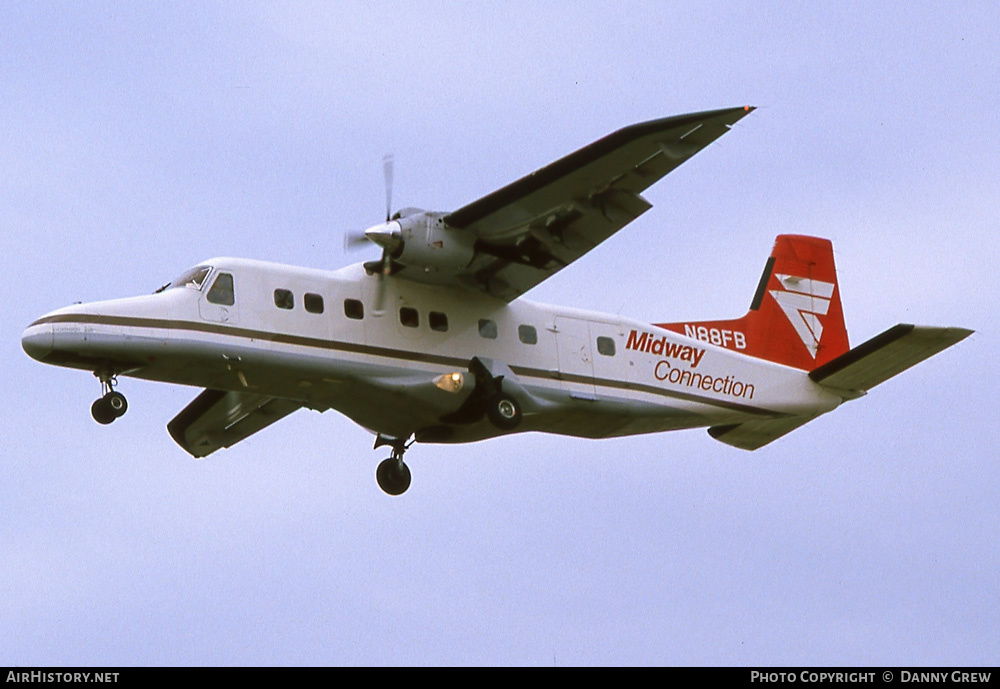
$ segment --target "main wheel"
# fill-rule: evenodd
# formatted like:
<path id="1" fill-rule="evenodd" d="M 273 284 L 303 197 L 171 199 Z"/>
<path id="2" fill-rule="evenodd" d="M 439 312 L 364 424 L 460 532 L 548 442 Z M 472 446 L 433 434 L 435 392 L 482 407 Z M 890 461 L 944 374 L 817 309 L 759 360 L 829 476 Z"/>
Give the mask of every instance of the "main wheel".
<path id="1" fill-rule="evenodd" d="M 398 459 L 391 457 L 381 462 L 378 466 L 376 473 L 376 478 L 379 486 L 385 493 L 395 496 L 402 494 L 409 488 L 411 481 L 410 471 L 406 464 Z"/>
<path id="2" fill-rule="evenodd" d="M 103 425 L 109 424 L 116 419 L 118 415 L 109 402 L 107 396 L 95 400 L 91 408 L 92 415 L 95 421 Z"/>
<path id="3" fill-rule="evenodd" d="M 521 421 L 522 417 L 520 406 L 514 398 L 499 392 L 487 402 L 487 416 L 492 423 L 498 428 L 502 430 L 512 430 L 518 426 Z"/>

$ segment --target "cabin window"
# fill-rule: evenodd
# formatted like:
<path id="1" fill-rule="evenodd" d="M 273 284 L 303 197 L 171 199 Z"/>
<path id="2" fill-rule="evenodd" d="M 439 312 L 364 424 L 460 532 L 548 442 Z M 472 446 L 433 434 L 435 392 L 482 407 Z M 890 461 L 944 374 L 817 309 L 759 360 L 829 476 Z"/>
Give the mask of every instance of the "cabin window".
<path id="1" fill-rule="evenodd" d="M 431 311 L 429 314 L 429 325 L 432 331 L 445 332 L 448 330 L 448 322 L 447 315 L 443 313 Z"/>
<path id="2" fill-rule="evenodd" d="M 419 316 L 416 309 L 409 307 L 401 307 L 399 311 L 399 318 L 402 325 L 406 327 L 416 328 L 419 324 Z"/>
<path id="3" fill-rule="evenodd" d="M 363 303 L 356 299 L 345 299 L 344 304 L 344 312 L 346 317 L 352 319 L 362 319 L 364 316 L 364 310 Z"/>
<path id="4" fill-rule="evenodd" d="M 497 325 L 494 321 L 487 319 L 480 319 L 478 322 L 478 330 L 481 337 L 488 339 L 497 339 L 498 335 L 498 330 Z"/>
<path id="5" fill-rule="evenodd" d="M 210 303 L 228 306 L 234 305 L 234 288 L 232 275 L 228 273 L 219 273 L 207 295 L 207 299 Z"/>
<path id="6" fill-rule="evenodd" d="M 533 345 L 537 343 L 537 332 L 534 326 L 524 325 L 523 324 L 518 327 L 518 336 L 521 342 L 526 344 Z"/>
<path id="7" fill-rule="evenodd" d="M 613 339 L 609 337 L 602 336 L 597 338 L 597 350 L 599 354 L 606 356 L 614 356 L 616 353 L 615 343 Z"/>
<path id="8" fill-rule="evenodd" d="M 279 308 L 289 310 L 294 308 L 294 296 L 290 290 L 284 289 L 274 289 L 274 304 Z"/>
<path id="9" fill-rule="evenodd" d="M 304 297 L 304 307 L 307 312 L 317 314 L 322 314 L 324 311 L 324 302 L 322 296 L 314 293 L 306 293 Z"/>

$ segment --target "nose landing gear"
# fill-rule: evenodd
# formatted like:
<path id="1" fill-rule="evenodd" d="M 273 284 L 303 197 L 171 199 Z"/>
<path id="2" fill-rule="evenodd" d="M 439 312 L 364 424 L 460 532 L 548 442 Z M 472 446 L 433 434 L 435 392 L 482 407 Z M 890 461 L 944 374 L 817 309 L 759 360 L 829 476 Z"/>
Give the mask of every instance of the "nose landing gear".
<path id="1" fill-rule="evenodd" d="M 408 443 L 406 439 L 394 439 L 379 435 L 376 439 L 374 447 L 376 449 L 381 446 L 390 446 L 393 454 L 379 464 L 376 473 L 376 479 L 379 486 L 386 494 L 394 496 L 401 495 L 409 488 L 411 481 L 410 470 L 403 461 L 403 455 L 412 442 Z"/>
<path id="2" fill-rule="evenodd" d="M 123 394 L 112 389 L 117 382 L 115 375 L 99 371 L 94 374 L 100 379 L 103 395 L 92 404 L 91 411 L 94 420 L 103 425 L 109 424 L 124 414 L 128 407 L 127 400 Z"/>

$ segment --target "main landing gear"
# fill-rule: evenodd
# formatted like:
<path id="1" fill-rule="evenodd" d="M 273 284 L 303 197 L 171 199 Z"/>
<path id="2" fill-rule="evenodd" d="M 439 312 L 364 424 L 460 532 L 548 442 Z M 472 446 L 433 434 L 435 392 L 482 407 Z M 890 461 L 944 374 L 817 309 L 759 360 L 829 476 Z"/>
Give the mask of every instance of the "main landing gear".
<path id="1" fill-rule="evenodd" d="M 126 413 L 128 407 L 127 400 L 123 394 L 112 389 L 117 383 L 116 377 L 112 374 L 98 371 L 94 374 L 100 379 L 103 395 L 92 404 L 91 411 L 94 420 L 103 425 L 109 424 Z"/>
<path id="2" fill-rule="evenodd" d="M 501 430 L 507 431 L 515 429 L 521 423 L 522 413 L 519 404 L 515 398 L 502 392 L 498 392 L 486 401 L 486 414 L 491 423 Z"/>
<path id="3" fill-rule="evenodd" d="M 475 381 L 475 386 L 472 392 L 457 410 L 441 417 L 441 421 L 448 424 L 469 424 L 478 422 L 485 415 L 492 425 L 502 431 L 512 431 L 518 427 L 523 417 L 521 406 L 517 399 L 503 390 L 504 375 L 494 376 L 486 366 L 477 356 L 470 361 L 469 370 Z"/>
<path id="4" fill-rule="evenodd" d="M 386 494 L 394 496 L 401 495 L 409 488 L 411 481 L 410 470 L 403 461 L 403 456 L 406 450 L 413 443 L 403 439 L 393 439 L 378 434 L 374 447 L 388 446 L 392 447 L 392 455 L 379 464 L 376 473 L 377 484 Z"/>

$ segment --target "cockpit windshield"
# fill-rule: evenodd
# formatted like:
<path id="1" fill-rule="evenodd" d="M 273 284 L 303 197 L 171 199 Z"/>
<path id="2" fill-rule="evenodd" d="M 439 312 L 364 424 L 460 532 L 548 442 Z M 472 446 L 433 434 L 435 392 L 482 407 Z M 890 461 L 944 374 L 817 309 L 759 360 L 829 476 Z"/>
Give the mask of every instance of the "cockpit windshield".
<path id="1" fill-rule="evenodd" d="M 184 287 L 200 290 L 204 283 L 205 279 L 212 269 L 211 266 L 199 266 L 189 270 L 177 278 L 158 289 L 155 293 L 159 293 L 169 289 Z"/>

